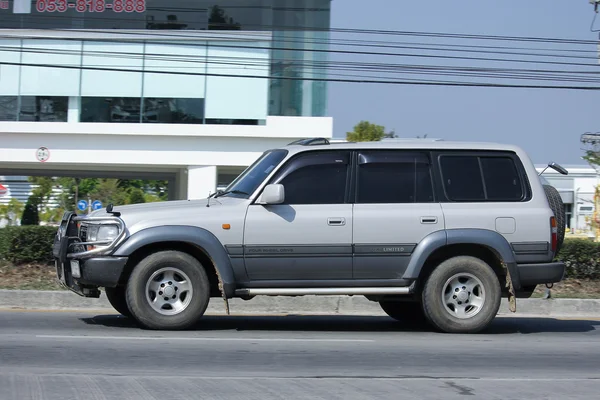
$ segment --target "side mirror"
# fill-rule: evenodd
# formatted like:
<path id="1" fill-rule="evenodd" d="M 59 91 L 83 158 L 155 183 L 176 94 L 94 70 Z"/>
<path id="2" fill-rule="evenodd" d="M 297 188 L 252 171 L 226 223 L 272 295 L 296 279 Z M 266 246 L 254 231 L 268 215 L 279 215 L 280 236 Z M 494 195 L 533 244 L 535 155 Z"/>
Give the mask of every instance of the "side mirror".
<path id="1" fill-rule="evenodd" d="M 551 168 L 563 175 L 568 175 L 568 171 L 565 168 L 558 164 L 554 162 L 549 162 L 547 166 L 537 175 L 541 176 L 548 168 Z"/>
<path id="2" fill-rule="evenodd" d="M 268 184 L 264 189 L 259 202 L 261 204 L 269 205 L 273 205 L 282 204 L 285 199 L 285 190 L 283 185 L 279 184 Z"/>
<path id="3" fill-rule="evenodd" d="M 551 168 L 563 175 L 568 175 L 568 171 L 565 168 L 558 164 L 554 162 L 551 162 L 547 165 Z"/>

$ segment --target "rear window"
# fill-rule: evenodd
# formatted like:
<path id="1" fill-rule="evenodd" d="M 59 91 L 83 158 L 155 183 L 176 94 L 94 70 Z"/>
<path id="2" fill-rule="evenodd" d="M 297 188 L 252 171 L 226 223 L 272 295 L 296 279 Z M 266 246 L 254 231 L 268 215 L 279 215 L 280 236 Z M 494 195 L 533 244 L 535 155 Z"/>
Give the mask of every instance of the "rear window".
<path id="1" fill-rule="evenodd" d="M 523 201 L 526 196 L 523 181 L 513 158 L 509 156 L 444 155 L 439 157 L 444 189 L 449 200 L 460 202 L 494 201 L 503 202 L 512 202 Z"/>

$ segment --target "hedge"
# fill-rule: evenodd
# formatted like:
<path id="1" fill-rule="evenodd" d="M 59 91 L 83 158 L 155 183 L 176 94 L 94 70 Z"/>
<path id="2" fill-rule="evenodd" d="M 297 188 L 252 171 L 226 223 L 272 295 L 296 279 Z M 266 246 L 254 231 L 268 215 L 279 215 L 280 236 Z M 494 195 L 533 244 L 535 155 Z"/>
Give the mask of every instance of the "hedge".
<path id="1" fill-rule="evenodd" d="M 557 258 L 565 263 L 567 267 L 566 277 L 571 278 L 600 280 L 600 244 L 587 239 L 566 239 L 563 244 Z"/>
<path id="2" fill-rule="evenodd" d="M 33 226 L 13 226 L 0 229 L 0 258 L 15 264 L 35 263 L 42 264 L 48 264 L 52 262 L 52 244 L 57 231 L 57 227 L 31 225 Z"/>
<path id="3" fill-rule="evenodd" d="M 52 262 L 52 245 L 57 228 L 44 226 L 19 226 L 0 229 L 0 258 L 15 264 L 34 263 L 46 264 Z M 600 244 L 587 239 L 566 239 L 557 258 L 565 262 L 567 266 L 567 278 L 600 280 Z"/>

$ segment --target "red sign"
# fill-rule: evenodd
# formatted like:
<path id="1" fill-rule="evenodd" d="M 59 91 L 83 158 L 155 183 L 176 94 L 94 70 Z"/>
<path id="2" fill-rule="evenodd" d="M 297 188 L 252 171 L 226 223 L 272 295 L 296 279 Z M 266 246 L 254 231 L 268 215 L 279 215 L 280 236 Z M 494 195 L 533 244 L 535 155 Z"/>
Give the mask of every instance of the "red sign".
<path id="1" fill-rule="evenodd" d="M 146 10 L 146 0 L 77 0 L 73 1 L 63 0 L 36 0 L 36 10 L 41 13 L 47 12 L 51 13 L 56 12 L 63 13 L 70 9 L 75 9 L 78 13 L 89 12 L 99 12 L 112 11 L 118 13 L 124 12 L 127 13 L 144 13 Z"/>
<path id="2" fill-rule="evenodd" d="M 0 197 L 6 195 L 8 191 L 8 189 L 4 186 L 0 184 Z"/>

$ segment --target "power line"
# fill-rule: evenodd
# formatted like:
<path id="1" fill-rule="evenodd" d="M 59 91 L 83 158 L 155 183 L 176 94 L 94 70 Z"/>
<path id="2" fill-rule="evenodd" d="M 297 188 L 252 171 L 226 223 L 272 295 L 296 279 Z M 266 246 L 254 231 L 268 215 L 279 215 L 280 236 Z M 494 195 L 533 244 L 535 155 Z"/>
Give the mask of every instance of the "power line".
<path id="1" fill-rule="evenodd" d="M 535 89 L 579 90 L 600 90 L 600 86 L 548 85 L 503 84 L 497 83 L 455 82 L 448 81 L 402 80 L 366 79 L 347 79 L 279 76 L 275 77 L 270 76 L 254 75 L 201 73 L 174 71 L 146 70 L 139 70 L 120 68 L 113 68 L 82 66 L 72 66 L 29 63 L 22 63 L 4 62 L 3 65 L 20 66 L 26 66 L 42 68 L 52 68 L 103 71 L 133 73 L 162 74 L 217 77 L 254 79 L 267 79 L 301 81 L 315 81 L 345 83 L 361 83 L 403 85 L 443 86 L 466 87 L 512 88 Z"/>

